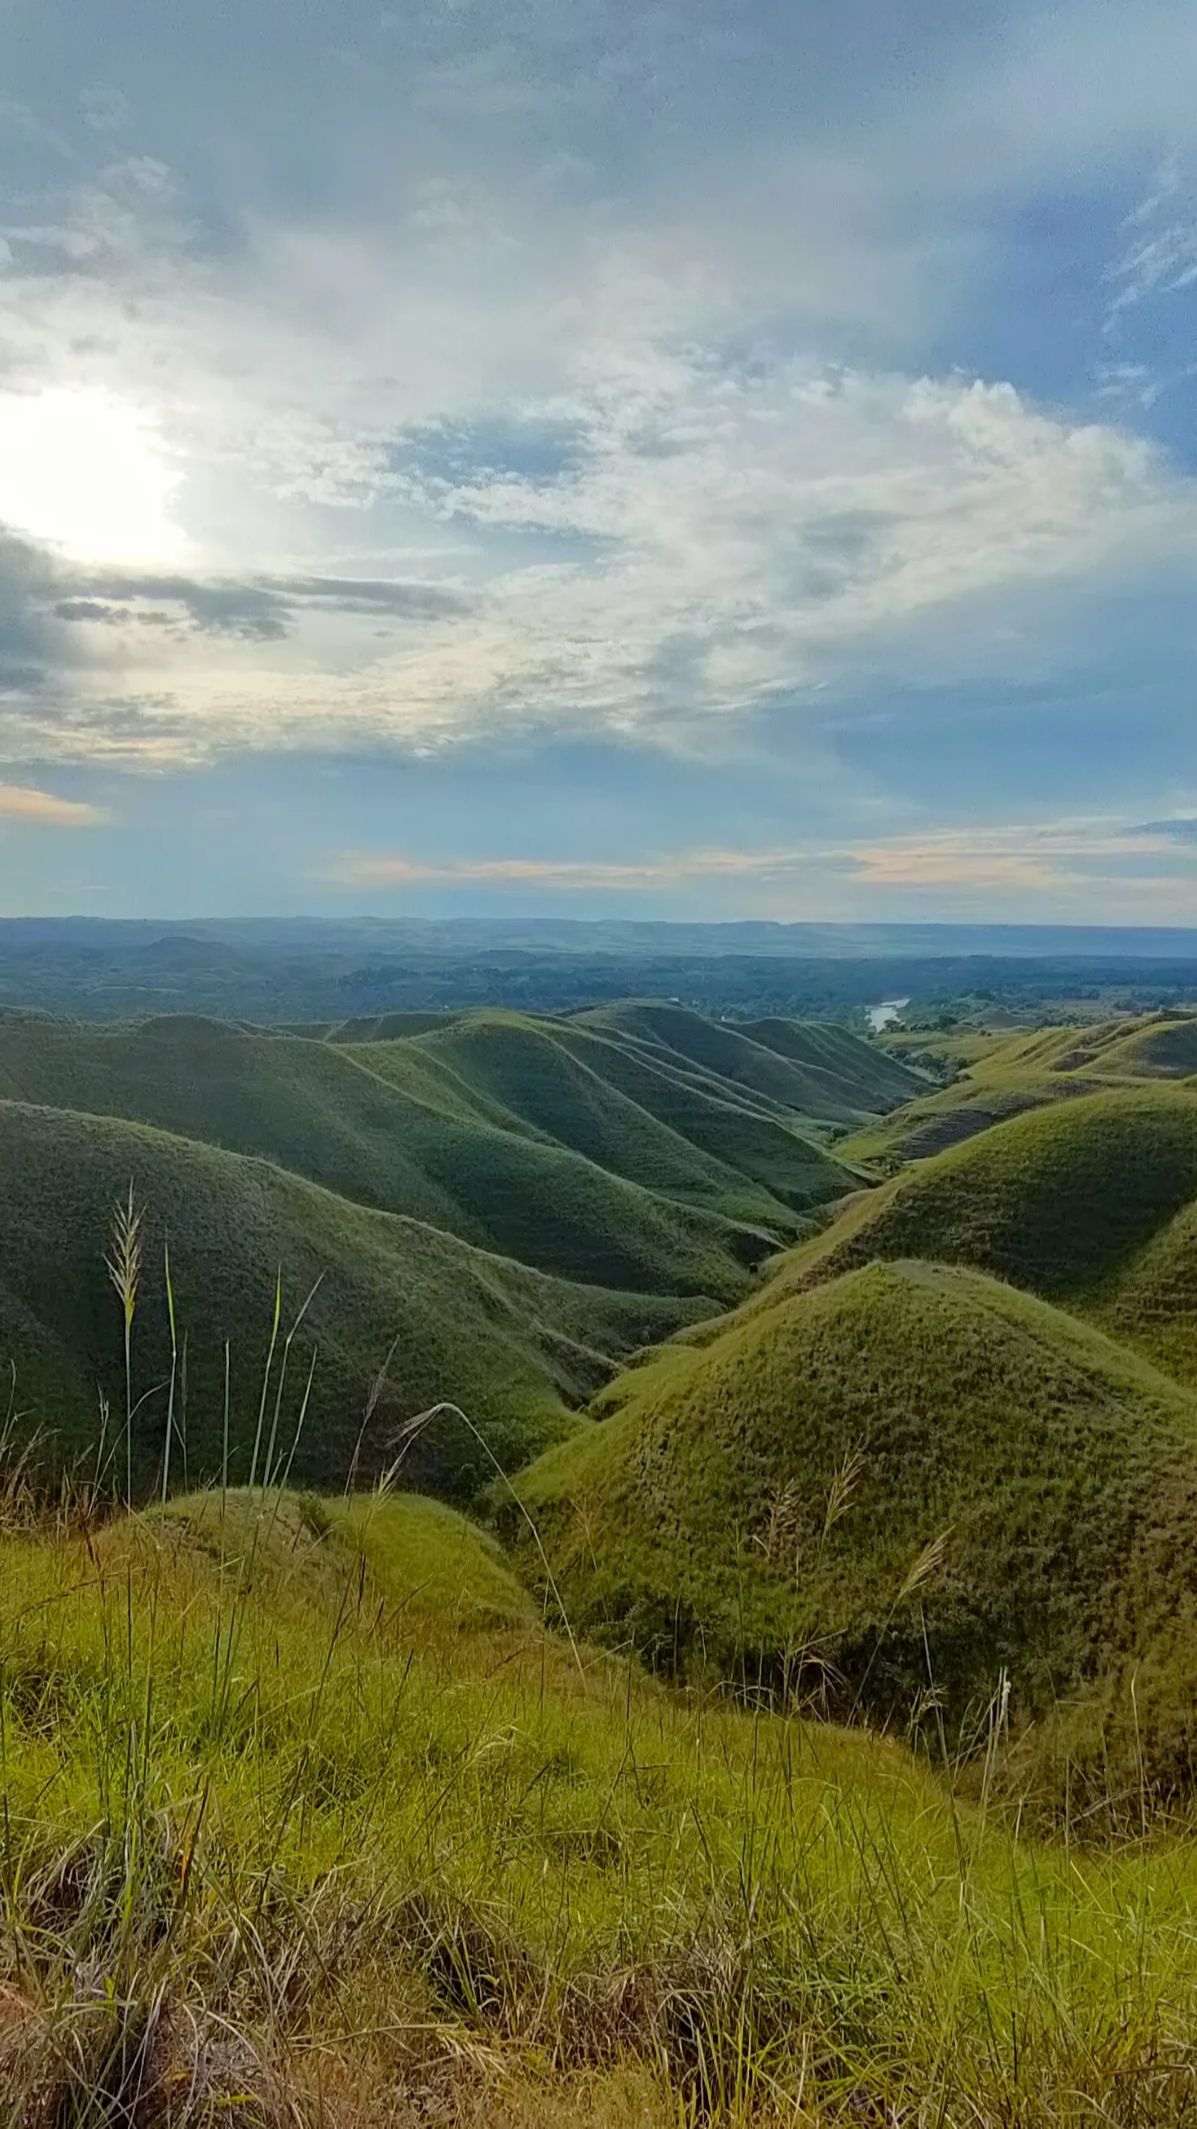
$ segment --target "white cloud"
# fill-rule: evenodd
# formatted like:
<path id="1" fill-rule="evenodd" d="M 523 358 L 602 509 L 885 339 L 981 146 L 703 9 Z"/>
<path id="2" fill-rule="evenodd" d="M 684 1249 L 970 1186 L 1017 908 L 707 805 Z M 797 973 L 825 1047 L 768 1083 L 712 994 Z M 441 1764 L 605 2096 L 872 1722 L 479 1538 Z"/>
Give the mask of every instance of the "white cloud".
<path id="1" fill-rule="evenodd" d="M 1104 426 L 1074 425 L 1035 411 L 1008 386 L 831 371 L 792 361 L 730 369 L 713 358 L 664 356 L 632 377 L 598 377 L 571 409 L 577 425 L 571 465 L 554 480 L 487 479 L 474 484 L 433 479 L 412 488 L 430 508 L 484 527 L 546 532 L 590 543 L 582 562 L 503 576 L 493 584 L 488 650 L 505 668 L 496 677 L 529 712 L 548 663 L 557 708 L 621 727 L 732 712 L 866 663 L 877 640 L 927 622 L 926 667 L 936 665 L 935 620 L 1001 594 L 1087 581 L 1112 564 L 1142 566 L 1197 526 L 1195 497 L 1143 443 Z M 436 690 L 435 666 L 418 677 Z"/>
<path id="2" fill-rule="evenodd" d="M 429 883 L 535 886 L 573 891 L 669 888 L 704 882 L 774 884 L 833 875 L 864 887 L 931 892 L 959 889 L 1013 890 L 1033 895 L 1076 887 L 1088 893 L 1115 878 L 1136 895 L 1197 890 L 1192 819 L 1182 817 L 1145 825 L 1103 817 L 1041 822 L 927 829 L 921 833 L 869 841 L 758 849 L 698 848 L 614 860 L 520 856 L 425 860 L 394 852 L 346 852 L 326 878 L 344 888 L 401 888 Z M 1180 860 L 1180 870 L 1158 875 L 1144 871 L 1147 860 Z"/>
<path id="3" fill-rule="evenodd" d="M 1177 162 L 1169 161 L 1158 174 L 1153 189 L 1123 222 L 1123 246 L 1109 274 L 1114 290 L 1106 328 L 1111 331 L 1121 315 L 1155 298 L 1174 296 L 1197 286 L 1197 201 Z"/>
<path id="4" fill-rule="evenodd" d="M 492 49 L 425 67 L 410 128 L 351 213 L 284 222 L 246 204 L 214 240 L 160 160 L 134 154 L 9 219 L 0 294 L 0 437 L 33 407 L 52 430 L 63 402 L 112 411 L 105 435 L 152 440 L 139 499 L 60 454 L 52 497 L 27 478 L 13 522 L 110 560 L 159 574 L 170 542 L 195 578 L 397 573 L 470 594 L 411 619 L 305 602 L 296 619 L 216 631 L 127 625 L 59 632 L 60 685 L 52 716 L 45 687 L 10 688 L 0 747 L 197 760 L 236 746 L 440 745 L 529 726 L 626 734 L 691 748 L 759 705 L 819 706 L 832 691 L 1010 672 L 1032 635 L 1043 666 L 1068 660 L 1107 586 L 1140 582 L 1164 558 L 1182 573 L 1195 550 L 1197 488 L 1133 435 L 1037 407 L 1008 384 L 881 361 L 957 297 L 947 267 L 973 270 L 976 227 L 955 201 L 1015 184 L 1017 128 L 1040 176 L 1053 157 L 1050 93 L 1079 52 L 1124 50 L 1121 32 L 1093 37 L 1076 8 L 1029 22 L 1017 9 L 993 37 L 951 45 L 911 96 L 879 95 L 869 157 L 857 155 L 850 121 L 710 142 L 710 175 L 665 154 L 625 187 L 566 155 L 567 115 L 667 79 L 697 112 L 688 17 L 666 11 L 616 37 L 603 7 L 559 29 L 533 5 Z M 554 152 L 474 154 L 449 169 L 430 145 L 448 107 L 464 112 L 469 141 L 532 122 L 526 48 L 548 37 L 556 55 Z M 1066 126 L 1069 155 L 1108 132 L 1104 85 L 1086 58 Z M 1131 56 L 1126 140 L 1166 116 Z M 1125 401 L 1152 391 L 1150 373 L 1112 364 L 1109 391 Z M 1149 5 L 1141 33 L 1158 56 L 1177 47 L 1163 12 Z M 560 446 L 528 472 L 543 434 Z M 702 15 L 704 65 L 718 25 Z M 716 38 L 721 69 L 741 54 Z M 822 92 L 802 79 L 808 117 Z"/>
<path id="5" fill-rule="evenodd" d="M 92 648 L 93 674 L 77 653 L 71 684 L 84 710 L 90 692 L 169 696 L 188 759 L 244 744 L 441 746 L 454 740 L 531 727 L 633 733 L 671 745 L 769 702 L 809 706 L 830 682 L 958 677 L 1009 659 L 1011 627 L 1052 594 L 1061 604 L 1195 550 L 1197 495 L 1148 445 L 1110 426 L 1072 423 L 1034 408 L 1008 386 L 832 369 L 794 358 L 731 359 L 723 351 L 649 342 L 591 351 L 561 391 L 520 403 L 529 436 L 548 428 L 563 443 L 559 460 L 535 477 L 494 468 L 485 437 L 498 408 L 478 407 L 476 423 L 395 433 L 386 477 L 341 455 L 330 477 L 338 501 L 355 479 L 387 488 L 409 543 L 451 553 L 428 572 L 426 610 L 399 624 L 375 605 L 355 614 L 305 602 L 297 622 L 209 633 L 202 654 L 176 631 L 140 629 Z M 88 747 L 85 715 L 45 744 Z M 308 475 L 287 478 L 320 489 L 308 443 Z"/>
<path id="6" fill-rule="evenodd" d="M 889 889 L 1010 888 L 1034 893 L 1076 886 L 1090 893 L 1098 882 L 1114 873 L 1132 887 L 1153 876 L 1131 870 L 1149 859 L 1184 856 L 1184 838 L 1171 823 L 1148 829 L 1129 823 L 1100 819 L 989 827 L 952 828 L 850 846 L 847 852 L 866 885 Z M 1166 881 L 1174 893 L 1178 884 L 1175 872 Z"/>
<path id="7" fill-rule="evenodd" d="M 782 879 L 812 862 L 812 854 L 795 851 L 746 851 L 731 849 L 700 849 L 620 861 L 519 857 L 425 861 L 393 853 L 347 853 L 326 877 L 331 883 L 345 887 L 397 887 L 425 883 L 483 883 L 491 885 L 535 885 L 581 891 L 597 888 L 632 891 L 647 887 L 668 887 L 701 880 Z"/>

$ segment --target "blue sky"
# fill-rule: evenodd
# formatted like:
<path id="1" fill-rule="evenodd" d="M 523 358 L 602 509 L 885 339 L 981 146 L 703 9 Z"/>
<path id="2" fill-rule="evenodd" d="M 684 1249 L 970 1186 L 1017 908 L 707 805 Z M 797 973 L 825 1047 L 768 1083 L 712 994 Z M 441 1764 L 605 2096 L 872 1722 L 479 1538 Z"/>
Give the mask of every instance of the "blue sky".
<path id="1" fill-rule="evenodd" d="M 1000 10 L 968 0 L 849 0 L 833 9 L 742 0 L 316 0 L 301 9 L 280 0 L 2 0 L 0 38 L 0 911 L 184 914 L 408 912 L 1197 923 L 1197 15 L 1180 0 L 1015 0 Z"/>

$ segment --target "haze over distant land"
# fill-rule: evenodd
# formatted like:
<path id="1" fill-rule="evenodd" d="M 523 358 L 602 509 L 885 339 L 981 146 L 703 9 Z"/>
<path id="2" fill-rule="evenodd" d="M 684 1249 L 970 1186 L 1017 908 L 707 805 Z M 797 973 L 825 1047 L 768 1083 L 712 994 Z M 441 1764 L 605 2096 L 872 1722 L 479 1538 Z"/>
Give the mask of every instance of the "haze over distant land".
<path id="1" fill-rule="evenodd" d="M 877 1028 L 876 1008 L 899 1001 L 914 1026 L 947 1012 L 986 1019 L 1007 1011 L 1031 1019 L 1197 1005 L 1197 929 L 915 925 L 787 925 L 758 921 L 718 924 L 516 918 L 409 919 L 211 918 L 188 921 L 0 918 L 0 1009 L 68 1012 L 92 1019 L 178 1012 L 270 1023 L 369 1023 L 383 1016 L 497 1005 L 542 1014 L 623 998 L 671 999 L 721 1018 L 796 1014 Z"/>
<path id="2" fill-rule="evenodd" d="M 0 907 L 65 914 L 389 913 L 1179 925 L 1197 921 L 1197 787 L 1192 698 L 1197 542 L 1197 123 L 1192 12 L 1168 0 L 777 9 L 765 0 L 488 8 L 478 0 L 223 8 L 51 0 L 7 10 L 0 31 Z"/>
<path id="3" fill-rule="evenodd" d="M 67 948 L 71 943 L 133 950 L 176 943 L 184 953 L 200 939 L 268 950 L 307 943 L 335 951 L 373 942 L 452 959 L 456 954 L 530 947 L 567 953 L 590 949 L 629 957 L 674 952 L 689 955 L 776 955 L 838 959 L 874 955 L 949 957 L 964 955 L 1150 959 L 1197 958 L 1197 927 L 957 923 L 822 923 L 748 919 L 724 922 L 471 915 L 453 918 L 393 917 L 199 917 L 177 921 L 151 915 L 136 920 L 77 917 L 0 916 L 0 948 Z"/>

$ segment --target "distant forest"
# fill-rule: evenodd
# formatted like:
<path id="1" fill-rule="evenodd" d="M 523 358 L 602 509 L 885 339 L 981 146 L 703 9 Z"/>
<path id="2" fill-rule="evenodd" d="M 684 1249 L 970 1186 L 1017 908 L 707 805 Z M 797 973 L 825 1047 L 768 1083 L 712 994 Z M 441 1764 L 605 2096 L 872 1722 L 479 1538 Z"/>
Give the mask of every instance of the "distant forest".
<path id="1" fill-rule="evenodd" d="M 1078 1007 L 1141 1011 L 1197 1003 L 1197 931 L 953 926 L 716 925 L 531 921 L 250 920 L 179 923 L 74 919 L 0 919 L 0 1004 L 100 1018 L 178 1010 L 263 1022 L 328 1021 L 399 1011 L 485 1006 L 556 1012 L 623 996 L 668 998 L 719 1017 L 781 1013 L 857 1022 L 879 1001 L 901 997 L 916 1022 L 947 1014 L 1076 1014 Z"/>

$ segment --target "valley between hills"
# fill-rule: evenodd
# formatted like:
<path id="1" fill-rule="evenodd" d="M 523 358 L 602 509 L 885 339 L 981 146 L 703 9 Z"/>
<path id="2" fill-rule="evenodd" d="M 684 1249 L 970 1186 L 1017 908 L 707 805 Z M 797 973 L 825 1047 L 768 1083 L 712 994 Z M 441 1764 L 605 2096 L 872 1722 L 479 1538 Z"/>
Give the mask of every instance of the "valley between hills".
<path id="1" fill-rule="evenodd" d="M 14 2123 L 643 2123 L 1164 2126 L 1197 2109 L 1197 1876 L 1191 1834 L 1197 1740 L 1197 1018 L 1170 1010 L 1069 1027 L 857 1032 L 779 1017 L 725 1023 L 661 1000 L 537 1015 L 486 1008 L 275 1028 L 183 1015 L 104 1024 L 15 1009 L 0 1015 L 0 1351 L 12 1374 L 0 1507 L 6 1972 L 0 2074 Z"/>

